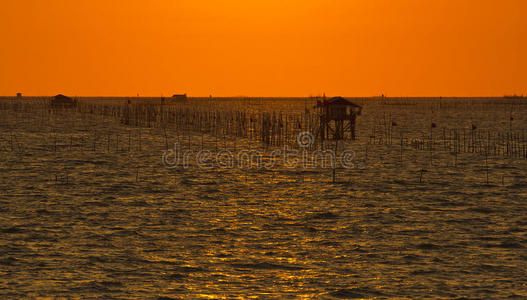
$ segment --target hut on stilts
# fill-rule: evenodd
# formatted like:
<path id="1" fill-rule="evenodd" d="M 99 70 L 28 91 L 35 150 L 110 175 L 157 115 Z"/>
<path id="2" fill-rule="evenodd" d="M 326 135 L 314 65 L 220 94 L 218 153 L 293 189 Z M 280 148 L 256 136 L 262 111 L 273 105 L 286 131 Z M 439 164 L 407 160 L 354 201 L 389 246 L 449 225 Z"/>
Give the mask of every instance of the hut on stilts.
<path id="1" fill-rule="evenodd" d="M 356 140 L 356 120 L 357 116 L 361 115 L 362 107 L 342 97 L 334 97 L 328 100 L 318 101 L 316 108 L 318 112 L 320 120 L 319 132 L 318 133 L 319 137 L 322 141 L 330 139 L 337 140 L 343 140 L 347 139 L 352 140 Z"/>

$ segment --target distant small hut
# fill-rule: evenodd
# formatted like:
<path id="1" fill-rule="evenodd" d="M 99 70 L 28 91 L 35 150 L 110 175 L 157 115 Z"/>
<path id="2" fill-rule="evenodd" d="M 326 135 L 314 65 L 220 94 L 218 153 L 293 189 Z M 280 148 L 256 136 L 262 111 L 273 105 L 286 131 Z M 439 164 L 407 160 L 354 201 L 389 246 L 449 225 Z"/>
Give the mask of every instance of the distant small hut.
<path id="1" fill-rule="evenodd" d="M 328 100 L 318 101 L 316 107 L 318 110 L 320 118 L 320 135 L 322 139 L 329 139 L 331 138 L 336 140 L 349 139 L 356 140 L 356 120 L 357 116 L 361 115 L 362 107 L 342 97 L 334 97 Z"/>
<path id="2" fill-rule="evenodd" d="M 51 106 L 55 108 L 65 108 L 74 107 L 77 105 L 77 101 L 69 97 L 68 97 L 61 94 L 54 96 L 51 100 Z"/>
<path id="3" fill-rule="evenodd" d="M 17 97 L 18 100 L 21 100 L 22 98 L 22 93 L 17 93 L 16 97 Z"/>
<path id="4" fill-rule="evenodd" d="M 186 92 L 185 94 L 174 94 L 171 99 L 173 101 L 182 102 L 186 102 L 188 99 Z"/>

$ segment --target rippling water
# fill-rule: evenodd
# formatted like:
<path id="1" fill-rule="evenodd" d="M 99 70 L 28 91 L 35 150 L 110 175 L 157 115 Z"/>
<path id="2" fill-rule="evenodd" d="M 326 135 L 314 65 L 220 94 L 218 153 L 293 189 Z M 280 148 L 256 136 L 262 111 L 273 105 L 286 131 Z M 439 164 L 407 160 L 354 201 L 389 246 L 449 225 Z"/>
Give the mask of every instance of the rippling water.
<path id="1" fill-rule="evenodd" d="M 268 170 L 215 168 L 204 170 L 194 166 L 170 170 L 163 167 L 161 157 L 165 147 L 164 134 L 157 129 L 142 129 L 141 152 L 138 145 L 138 129 L 124 128 L 108 119 L 80 120 L 74 124 L 57 122 L 54 133 L 37 119 L 25 118 L 2 112 L 10 119 L 1 123 L 0 162 L 0 294 L 2 298 L 25 298 L 48 297 L 172 299 L 185 298 L 295 298 L 523 298 L 527 297 L 527 187 L 525 159 L 490 158 L 490 183 L 483 172 L 484 159 L 474 154 L 460 155 L 456 167 L 447 154 L 436 153 L 431 166 L 428 152 L 407 151 L 401 163 L 399 151 L 386 146 L 371 146 L 366 157 L 363 141 L 347 146 L 356 150 L 357 168 L 338 171 L 338 183 L 331 183 L 331 171 L 324 169 L 292 169 L 281 166 Z M 201 148 L 200 138 L 194 140 L 191 147 Z M 10 140 L 13 133 L 16 137 L 12 149 Z M 231 150 L 232 140 L 223 145 Z M 55 152 L 55 134 L 59 141 Z M 213 146 L 212 138 L 204 144 Z M 115 134 L 121 134 L 119 145 Z"/>

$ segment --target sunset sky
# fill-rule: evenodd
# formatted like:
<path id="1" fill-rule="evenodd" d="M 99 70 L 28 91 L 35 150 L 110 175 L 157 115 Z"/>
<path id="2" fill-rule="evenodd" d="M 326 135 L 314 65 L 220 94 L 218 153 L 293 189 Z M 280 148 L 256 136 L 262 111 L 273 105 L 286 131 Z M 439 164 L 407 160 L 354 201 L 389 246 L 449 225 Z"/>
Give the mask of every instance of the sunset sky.
<path id="1" fill-rule="evenodd" d="M 320 94 L 354 96 L 371 96 L 383 93 L 389 96 L 500 96 L 504 94 L 527 94 L 527 1 L 521 0 L 0 0 L 0 95 L 14 95 L 17 91 L 29 95 L 52 95 L 61 93 L 73 96 L 135 96 L 164 96 L 185 92 L 192 96 L 306 96 Z"/>

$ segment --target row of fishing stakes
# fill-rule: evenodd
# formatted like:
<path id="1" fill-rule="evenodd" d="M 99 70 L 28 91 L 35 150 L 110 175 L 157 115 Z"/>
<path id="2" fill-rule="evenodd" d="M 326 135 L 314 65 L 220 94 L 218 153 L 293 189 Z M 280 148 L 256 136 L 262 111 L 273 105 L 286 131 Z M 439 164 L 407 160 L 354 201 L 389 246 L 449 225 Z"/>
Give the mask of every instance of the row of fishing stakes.
<path id="1" fill-rule="evenodd" d="M 169 136 L 176 132 L 178 141 L 190 148 L 191 133 L 201 133 L 201 143 L 203 148 L 204 135 L 212 135 L 215 139 L 216 150 L 221 147 L 225 148 L 228 137 L 238 137 L 258 141 L 269 146 L 277 146 L 295 144 L 298 133 L 305 131 L 316 132 L 319 124 L 318 115 L 306 111 L 302 113 L 258 112 L 240 107 L 234 109 L 230 106 L 212 105 L 205 103 L 191 105 L 142 103 L 125 104 L 117 102 L 80 102 L 75 107 L 64 110 L 51 108 L 45 101 L 19 102 L 1 101 L 0 110 L 9 110 L 15 112 L 14 124 L 5 120 L 3 124 L 16 130 L 16 124 L 35 122 L 30 125 L 47 125 L 51 122 L 52 133 L 48 136 L 48 151 L 98 151 L 115 152 L 141 150 L 142 145 L 141 131 L 157 128 L 163 131 L 163 147 L 170 147 Z M 490 156 L 498 156 L 520 158 L 527 158 L 527 135 L 525 131 L 512 128 L 512 113 L 508 129 L 480 129 L 475 126 L 464 128 L 443 128 L 433 124 L 419 132 L 408 132 L 402 123 L 398 123 L 390 116 L 386 119 L 386 113 L 379 123 L 373 124 L 370 136 L 362 137 L 370 146 L 377 145 L 398 146 L 402 161 L 404 151 L 415 150 L 451 153 L 456 156 L 462 153 L 477 153 L 485 156 L 486 182 L 490 181 L 488 162 Z M 53 128 L 56 124 L 69 123 L 80 126 L 87 124 L 96 125 L 109 120 L 118 120 L 124 125 L 137 128 L 129 130 L 126 135 L 87 128 L 83 134 L 57 134 Z M 11 134 L 0 138 L 0 151 L 22 152 L 25 147 L 14 130 Z M 421 181 L 423 173 L 419 174 Z"/>
<path id="2" fill-rule="evenodd" d="M 89 112 L 111 111 L 118 116 L 123 124 L 133 126 L 156 127 L 173 129 L 177 131 L 192 132 L 212 135 L 218 137 L 232 136 L 258 141 L 270 146 L 280 146 L 296 143 L 296 138 L 300 132 L 306 131 L 315 132 L 319 125 L 317 115 L 308 113 L 300 114 L 287 114 L 280 112 L 257 112 L 239 111 L 224 109 L 214 109 L 201 105 L 173 105 L 139 104 L 126 104 L 113 108 L 112 110 L 92 107 Z"/>
<path id="3" fill-rule="evenodd" d="M 164 143 L 168 144 L 168 133 L 175 131 L 179 135 L 188 135 L 192 132 L 215 137 L 224 140 L 228 137 L 243 138 L 261 142 L 265 145 L 270 146 L 295 145 L 298 134 L 305 131 L 315 133 L 319 131 L 320 122 L 318 114 L 307 111 L 301 113 L 265 112 L 255 112 L 241 107 L 234 109 L 228 106 L 216 105 L 207 102 L 187 104 L 176 104 L 109 102 L 88 102 L 80 101 L 76 106 L 65 111 L 52 109 L 44 100 L 27 102 L 5 101 L 0 102 L 0 109 L 7 109 L 17 112 L 17 122 L 25 122 L 23 115 L 33 114 L 43 125 L 48 118 L 56 122 L 86 123 L 78 120 L 79 116 L 87 121 L 91 121 L 95 115 L 101 118 L 92 122 L 104 121 L 108 118 L 120 120 L 122 124 L 138 128 L 159 128 L 164 130 Z M 409 149 L 446 152 L 458 154 L 465 153 L 486 153 L 492 156 L 527 158 L 527 131 L 512 129 L 512 114 L 510 127 L 504 130 L 471 128 L 441 128 L 432 123 L 430 127 L 419 132 L 408 132 L 403 124 L 398 124 L 391 116 L 387 119 L 386 114 L 378 123 L 371 125 L 371 133 L 364 132 L 368 144 L 385 145 L 399 145 L 401 152 Z M 132 145 L 120 147 L 120 143 L 125 142 L 127 138 L 116 134 L 108 136 L 103 133 L 93 132 L 94 140 L 105 138 L 107 152 L 113 142 L 119 150 L 131 149 Z M 68 144 L 81 144 L 86 150 L 89 138 L 78 137 L 77 143 L 73 137 Z M 65 142 L 60 140 L 55 143 L 59 149 Z M 102 142 L 95 141 L 92 145 L 97 149 Z M 11 142 L 10 148 L 15 149 L 15 144 Z M 319 147 L 319 143 L 315 141 L 314 146 Z M 135 142 L 128 137 L 130 144 Z M 140 137 L 136 143 L 140 143 Z"/>
<path id="4" fill-rule="evenodd" d="M 394 121 L 390 121 L 389 125 L 381 124 L 374 125 L 369 136 L 368 143 L 378 145 L 399 145 L 401 149 L 412 149 L 430 151 L 441 151 L 458 154 L 465 153 L 479 153 L 498 157 L 521 158 L 527 158 L 527 130 L 516 130 L 511 128 L 501 131 L 494 129 L 480 129 L 475 125 L 471 125 L 470 128 L 439 128 L 436 123 L 431 123 L 428 132 L 423 131 L 420 133 L 410 133 Z"/>
<path id="5" fill-rule="evenodd" d="M 195 131 L 225 138 L 227 135 L 258 140 L 269 146 L 278 146 L 294 142 L 298 134 L 304 129 L 311 132 L 317 132 L 319 124 L 318 115 L 314 114 L 286 114 L 273 112 L 259 113 L 251 113 L 243 111 L 213 110 L 207 107 L 196 107 L 152 105 L 141 104 L 141 105 L 127 105 L 119 111 L 122 123 L 129 125 L 161 126 L 165 128 L 170 127 L 187 131 Z M 511 157 L 527 158 L 527 142 L 525 132 L 511 130 L 504 132 L 477 129 L 473 124 L 471 128 L 445 128 L 439 129 L 435 123 L 431 123 L 428 135 L 423 132 L 421 137 L 406 137 L 403 130 L 399 130 L 401 162 L 405 148 L 430 151 L 430 165 L 434 151 L 442 151 L 455 154 L 455 162 L 457 166 L 457 155 L 463 153 L 485 153 L 486 184 L 489 182 L 488 155 Z M 392 145 L 394 140 L 393 136 L 397 129 L 397 123 L 390 118 L 389 124 L 384 117 L 384 131 L 379 130 L 378 126 L 373 127 L 370 139 L 377 140 L 382 144 Z M 336 181 L 336 168 L 332 170 L 333 183 Z M 420 173 L 420 182 L 424 173 Z M 335 143 L 336 150 L 339 145 Z"/>

